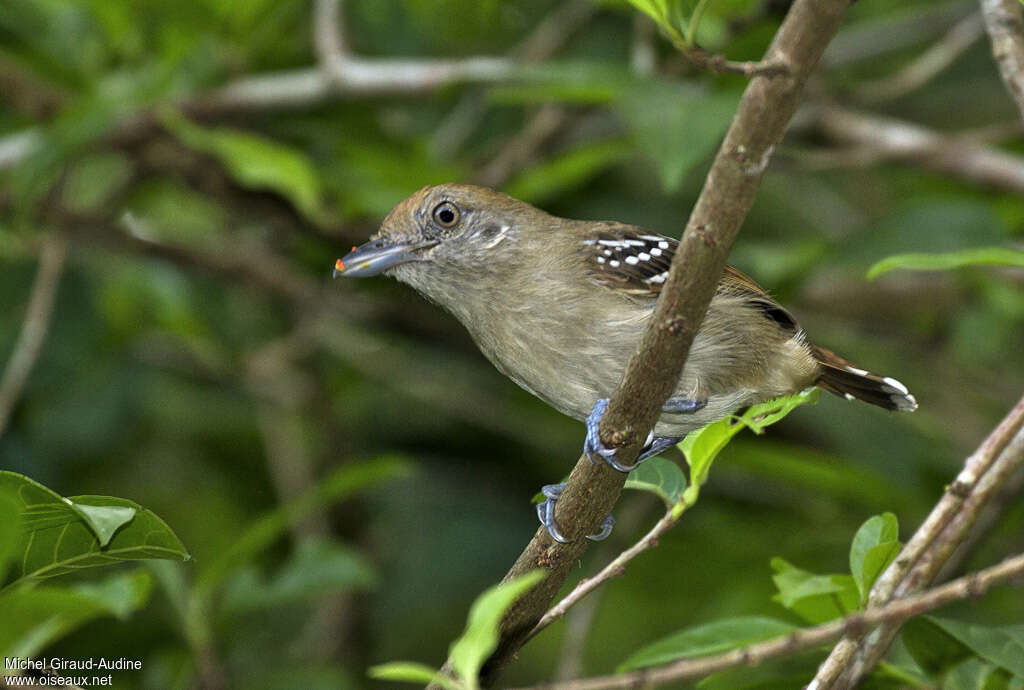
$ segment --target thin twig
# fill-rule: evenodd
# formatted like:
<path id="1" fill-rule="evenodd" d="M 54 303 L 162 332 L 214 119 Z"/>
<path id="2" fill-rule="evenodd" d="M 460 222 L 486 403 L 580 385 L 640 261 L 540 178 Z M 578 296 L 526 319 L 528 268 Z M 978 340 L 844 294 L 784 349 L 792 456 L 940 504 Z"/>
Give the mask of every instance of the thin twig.
<path id="1" fill-rule="evenodd" d="M 626 566 L 641 553 L 656 546 L 661 536 L 677 524 L 683 513 L 674 516 L 671 507 L 656 524 L 639 540 L 632 546 L 622 552 L 595 576 L 581 580 L 571 592 L 549 610 L 545 614 L 530 633 L 530 639 L 555 621 L 562 617 L 570 608 L 607 581 L 624 574 Z"/>
<path id="2" fill-rule="evenodd" d="M 559 6 L 542 20 L 526 39 L 518 44 L 510 53 L 511 58 L 526 64 L 536 64 L 556 54 L 575 32 L 581 28 L 597 12 L 597 6 L 590 0 L 571 0 Z M 453 159 L 477 128 L 489 107 L 486 99 L 478 89 L 465 94 L 437 127 L 430 143 L 430 149 L 444 159 Z"/>
<path id="3" fill-rule="evenodd" d="M 324 70 L 333 78 L 337 78 L 336 70 L 347 58 L 347 49 L 342 20 L 342 11 L 341 0 L 316 0 L 314 9 L 313 28 L 314 33 L 313 37 L 320 67 Z"/>
<path id="4" fill-rule="evenodd" d="M 1022 398 L 972 455 L 965 462 L 964 467 L 925 520 L 889 567 L 876 582 L 869 597 L 869 604 L 881 605 L 924 588 L 933 580 L 944 563 L 966 537 L 979 512 L 998 491 L 1003 483 L 1024 465 L 1024 398 Z M 898 628 L 894 627 L 874 633 L 865 643 L 864 633 L 847 635 L 835 647 L 819 669 L 810 687 L 814 690 L 825 690 L 853 687 L 857 679 L 866 673 L 885 650 Z"/>
<path id="5" fill-rule="evenodd" d="M 786 75 L 788 68 L 784 60 L 741 61 L 732 61 L 721 55 L 709 52 L 699 47 L 684 49 L 682 53 L 696 66 L 716 74 L 723 74 L 728 73 L 741 75 L 749 79 L 758 76 L 772 77 Z"/>
<path id="6" fill-rule="evenodd" d="M 955 24 L 944 37 L 915 59 L 898 71 L 885 77 L 863 83 L 857 87 L 856 94 L 860 100 L 870 103 L 875 103 L 895 99 L 922 87 L 952 64 L 984 34 L 984 26 L 980 13 L 974 13 Z"/>
<path id="7" fill-rule="evenodd" d="M 526 166 L 540 148 L 563 124 L 567 118 L 567 109 L 557 105 L 547 105 L 540 108 L 523 128 L 505 144 L 495 158 L 482 169 L 477 178 L 480 185 L 491 187 L 500 187 L 505 183 L 519 170 Z"/>
<path id="8" fill-rule="evenodd" d="M 66 258 L 67 244 L 65 238 L 57 234 L 50 234 L 41 244 L 39 264 L 22 327 L 0 384 L 0 437 L 2 437 L 9 421 L 10 415 L 39 356 L 48 331 L 60 280 Z"/>
<path id="9" fill-rule="evenodd" d="M 693 680 L 736 667 L 758 665 L 768 660 L 815 648 L 848 633 L 863 631 L 886 622 L 898 622 L 957 601 L 982 595 L 992 587 L 1024 575 L 1024 554 L 1019 554 L 989 568 L 970 574 L 921 594 L 828 623 L 727 652 L 693 659 L 685 659 L 666 665 L 615 675 L 595 677 L 565 682 L 532 686 L 529 690 L 607 690 L 656 686 Z"/>
<path id="10" fill-rule="evenodd" d="M 1017 105 L 1018 109 L 1024 118 L 1024 20 L 1020 0 L 981 0 L 980 4 L 991 42 L 993 54 L 1007 89 Z"/>
<path id="11" fill-rule="evenodd" d="M 559 660 L 552 674 L 553 680 L 567 680 L 581 676 L 584 654 L 588 637 L 593 628 L 592 623 L 598 611 L 602 597 L 602 590 L 598 590 L 593 595 L 581 600 L 567 612 Z M 649 508 L 654 497 L 646 492 L 637 492 L 632 501 L 625 501 L 617 509 L 615 530 L 609 539 L 605 541 L 594 555 L 597 562 L 604 561 L 629 543 L 623 537 L 634 534 L 642 519 L 650 512 Z"/>

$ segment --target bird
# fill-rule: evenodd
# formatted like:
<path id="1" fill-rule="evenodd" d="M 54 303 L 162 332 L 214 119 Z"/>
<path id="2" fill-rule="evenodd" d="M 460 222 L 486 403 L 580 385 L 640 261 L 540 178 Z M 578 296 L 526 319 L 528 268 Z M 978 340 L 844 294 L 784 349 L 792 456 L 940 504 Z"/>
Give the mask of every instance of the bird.
<path id="1" fill-rule="evenodd" d="M 467 184 L 444 184 L 424 187 L 396 205 L 369 240 L 335 262 L 334 276 L 366 277 L 384 274 L 408 285 L 461 321 L 485 357 L 502 373 L 558 411 L 587 424 L 583 451 L 592 460 L 626 473 L 637 465 L 623 465 L 601 441 L 597 430 L 600 419 L 651 316 L 678 246 L 678 240 L 628 223 L 560 218 L 496 190 Z M 876 375 L 809 341 L 792 315 L 746 274 L 728 264 L 690 349 L 682 373 L 644 445 L 636 463 L 665 451 L 691 432 L 748 406 L 816 386 L 848 400 L 859 400 L 888 410 L 913 411 L 918 403 L 905 385 L 892 377 Z M 542 487 L 547 500 L 537 508 L 540 520 L 555 541 L 566 541 L 554 520 L 554 508 L 564 483 Z M 606 538 L 614 521 L 610 516 L 591 539 Z"/>

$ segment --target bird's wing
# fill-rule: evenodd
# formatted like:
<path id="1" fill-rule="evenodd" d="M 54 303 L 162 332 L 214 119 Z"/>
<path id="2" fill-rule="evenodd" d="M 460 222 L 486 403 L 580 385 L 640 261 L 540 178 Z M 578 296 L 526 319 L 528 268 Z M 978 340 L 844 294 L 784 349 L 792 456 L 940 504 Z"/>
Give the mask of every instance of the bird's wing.
<path id="1" fill-rule="evenodd" d="M 678 246 L 678 240 L 650 232 L 638 227 L 614 223 L 604 223 L 589 237 L 581 242 L 592 278 L 598 283 L 635 299 L 656 300 L 668 275 L 672 259 Z M 792 316 L 772 299 L 753 279 L 731 265 L 726 265 L 717 292 L 742 296 L 785 330 L 797 331 L 798 327 Z"/>

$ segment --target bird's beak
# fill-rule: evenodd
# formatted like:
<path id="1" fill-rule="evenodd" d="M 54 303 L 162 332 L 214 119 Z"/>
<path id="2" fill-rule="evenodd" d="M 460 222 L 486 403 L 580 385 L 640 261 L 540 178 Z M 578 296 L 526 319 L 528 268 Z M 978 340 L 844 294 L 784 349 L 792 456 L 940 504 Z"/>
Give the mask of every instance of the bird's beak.
<path id="1" fill-rule="evenodd" d="M 369 241 L 358 247 L 354 247 L 350 253 L 336 262 L 332 276 L 364 277 L 375 276 L 394 266 L 411 261 L 419 260 L 419 252 L 439 244 L 437 240 L 401 242 L 396 242 L 378 239 Z"/>

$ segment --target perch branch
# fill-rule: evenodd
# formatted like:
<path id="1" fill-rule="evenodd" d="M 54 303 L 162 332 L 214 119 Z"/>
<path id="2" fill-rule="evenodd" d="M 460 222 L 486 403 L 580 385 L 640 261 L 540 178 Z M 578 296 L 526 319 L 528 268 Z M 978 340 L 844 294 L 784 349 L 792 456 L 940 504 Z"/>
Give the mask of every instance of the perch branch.
<path id="1" fill-rule="evenodd" d="M 701 323 L 723 269 L 729 249 L 755 197 L 763 173 L 798 104 L 803 85 L 839 25 L 848 0 L 796 0 L 767 51 L 764 62 L 784 62 L 787 68 L 784 76 L 757 76 L 749 83 L 688 222 L 668 278 L 645 333 L 612 399 L 601 425 L 601 437 L 605 445 L 619 448 L 620 460 L 629 463 L 636 457 L 639 447 L 679 377 L 691 343 Z M 587 547 L 583 535 L 591 533 L 613 506 L 625 481 L 625 475 L 594 465 L 582 456 L 570 475 L 555 517 L 570 544 L 555 543 L 541 527 L 506 576 L 510 578 L 539 567 L 548 571 L 548 577 L 514 605 L 502 622 L 499 644 L 483 672 L 486 682 L 516 654 L 548 607 L 550 602 Z"/>

